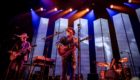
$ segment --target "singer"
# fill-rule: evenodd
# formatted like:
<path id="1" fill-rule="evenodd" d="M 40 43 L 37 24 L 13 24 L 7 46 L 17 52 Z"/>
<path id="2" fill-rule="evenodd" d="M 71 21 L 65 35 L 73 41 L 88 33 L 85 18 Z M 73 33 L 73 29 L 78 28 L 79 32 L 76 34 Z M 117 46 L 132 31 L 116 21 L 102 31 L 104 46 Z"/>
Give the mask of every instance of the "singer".
<path id="1" fill-rule="evenodd" d="M 76 61 L 77 61 L 75 51 L 78 45 L 78 41 L 77 37 L 74 37 L 75 33 L 75 31 L 72 27 L 68 27 L 66 30 L 67 34 L 68 35 L 61 38 L 61 39 L 56 42 L 56 47 L 58 48 L 62 48 L 63 50 L 66 49 L 66 51 L 68 47 L 65 45 L 71 45 L 69 44 L 75 43 L 74 47 L 73 45 L 72 48 L 69 49 L 73 51 L 70 51 L 70 54 L 66 56 L 61 56 L 62 62 L 62 80 L 66 80 L 66 76 L 67 68 L 68 63 L 69 63 L 71 75 L 70 80 L 75 80 L 75 75 Z"/>

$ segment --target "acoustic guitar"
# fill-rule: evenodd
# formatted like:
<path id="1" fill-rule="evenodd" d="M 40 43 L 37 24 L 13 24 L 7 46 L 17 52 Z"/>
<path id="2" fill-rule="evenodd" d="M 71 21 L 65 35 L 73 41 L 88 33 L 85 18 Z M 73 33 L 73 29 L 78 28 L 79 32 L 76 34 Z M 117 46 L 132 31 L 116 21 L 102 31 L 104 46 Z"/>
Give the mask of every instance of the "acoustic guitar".
<path id="1" fill-rule="evenodd" d="M 64 45 L 64 48 L 60 47 L 58 48 L 58 52 L 60 56 L 65 57 L 69 55 L 72 51 L 76 50 L 77 49 L 73 46 L 77 43 L 71 43 L 73 44 Z M 89 40 L 93 38 L 90 36 L 88 37 L 87 37 L 79 41 L 81 42 L 85 40 Z"/>

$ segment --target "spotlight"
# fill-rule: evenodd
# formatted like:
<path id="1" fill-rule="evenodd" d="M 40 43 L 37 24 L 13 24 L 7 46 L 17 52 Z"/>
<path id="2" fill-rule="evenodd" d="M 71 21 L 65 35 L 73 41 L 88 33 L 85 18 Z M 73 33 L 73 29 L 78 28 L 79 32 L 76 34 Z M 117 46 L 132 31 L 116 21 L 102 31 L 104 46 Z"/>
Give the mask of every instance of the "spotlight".
<path id="1" fill-rule="evenodd" d="M 87 11 L 89 11 L 88 7 L 86 10 Z"/>
<path id="2" fill-rule="evenodd" d="M 41 6 L 40 10 L 43 11 L 43 8 Z"/>
<path id="3" fill-rule="evenodd" d="M 33 8 L 29 9 L 32 10 L 32 9 Z"/>
<path id="4" fill-rule="evenodd" d="M 43 11 L 43 8 L 41 6 L 40 10 Z"/>
<path id="5" fill-rule="evenodd" d="M 131 0 L 128 0 L 129 3 L 131 3 Z"/>
<path id="6" fill-rule="evenodd" d="M 57 8 L 53 9 L 56 11 L 57 11 Z"/>
<path id="7" fill-rule="evenodd" d="M 113 8 L 113 5 L 111 5 L 110 8 Z"/>
<path id="8" fill-rule="evenodd" d="M 72 11 L 72 8 L 70 8 L 70 11 Z"/>

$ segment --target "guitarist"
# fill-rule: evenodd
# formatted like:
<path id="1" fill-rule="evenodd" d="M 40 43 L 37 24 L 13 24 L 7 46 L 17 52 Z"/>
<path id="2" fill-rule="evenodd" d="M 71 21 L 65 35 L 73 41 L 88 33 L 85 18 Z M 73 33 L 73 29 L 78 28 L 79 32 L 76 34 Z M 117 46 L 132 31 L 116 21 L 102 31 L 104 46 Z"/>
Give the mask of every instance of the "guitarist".
<path id="1" fill-rule="evenodd" d="M 68 63 L 69 63 L 71 75 L 71 80 L 75 80 L 75 75 L 76 61 L 77 61 L 75 52 L 76 48 L 77 46 L 78 48 L 78 41 L 77 37 L 74 37 L 75 33 L 75 31 L 72 27 L 68 27 L 66 30 L 67 34 L 68 35 L 63 37 L 58 41 L 56 43 L 56 47 L 58 48 L 62 48 L 63 49 L 68 47 L 64 45 L 67 45 L 72 43 L 76 43 L 73 47 L 73 49 L 69 55 L 67 56 L 61 56 L 62 62 L 62 80 L 66 80 L 66 75 L 67 67 Z"/>
<path id="2" fill-rule="evenodd" d="M 20 37 L 21 42 L 20 40 L 20 42 L 16 42 L 12 48 L 12 50 L 11 48 L 12 54 L 10 55 L 18 54 L 19 51 L 24 49 L 27 48 L 29 48 L 25 50 L 19 55 L 14 59 L 11 61 L 11 63 L 9 75 L 10 75 L 9 78 L 11 79 L 12 78 L 16 78 L 16 80 L 19 76 L 19 75 L 24 63 L 24 61 L 27 61 L 27 56 L 29 52 L 31 52 L 30 42 L 26 41 L 28 37 L 26 33 L 22 33 L 24 34 L 17 36 Z M 16 70 L 15 75 L 14 72 L 15 68 Z"/>

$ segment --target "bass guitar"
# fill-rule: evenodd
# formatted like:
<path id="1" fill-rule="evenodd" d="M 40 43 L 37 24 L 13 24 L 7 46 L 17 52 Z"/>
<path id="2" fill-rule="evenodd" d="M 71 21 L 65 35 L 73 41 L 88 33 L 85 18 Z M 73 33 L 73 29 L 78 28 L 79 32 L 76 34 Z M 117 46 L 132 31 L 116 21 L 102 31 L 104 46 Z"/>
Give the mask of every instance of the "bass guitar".
<path id="1" fill-rule="evenodd" d="M 58 48 L 58 52 L 60 56 L 65 57 L 69 55 L 72 51 L 76 50 L 77 49 L 73 46 L 77 43 L 71 43 L 73 44 L 64 45 L 64 48 L 60 47 Z M 93 38 L 90 36 L 88 37 L 87 37 L 79 41 L 81 42 L 85 40 L 89 40 Z"/>
<path id="2" fill-rule="evenodd" d="M 17 52 L 12 51 L 8 51 L 6 52 L 11 53 L 10 58 L 10 60 L 13 60 L 17 58 L 17 56 L 21 55 L 21 53 L 29 48 L 30 48 L 30 47 L 28 47 L 24 49 Z M 33 45 L 32 47 L 31 45 L 31 48 L 35 47 L 38 45 Z"/>

